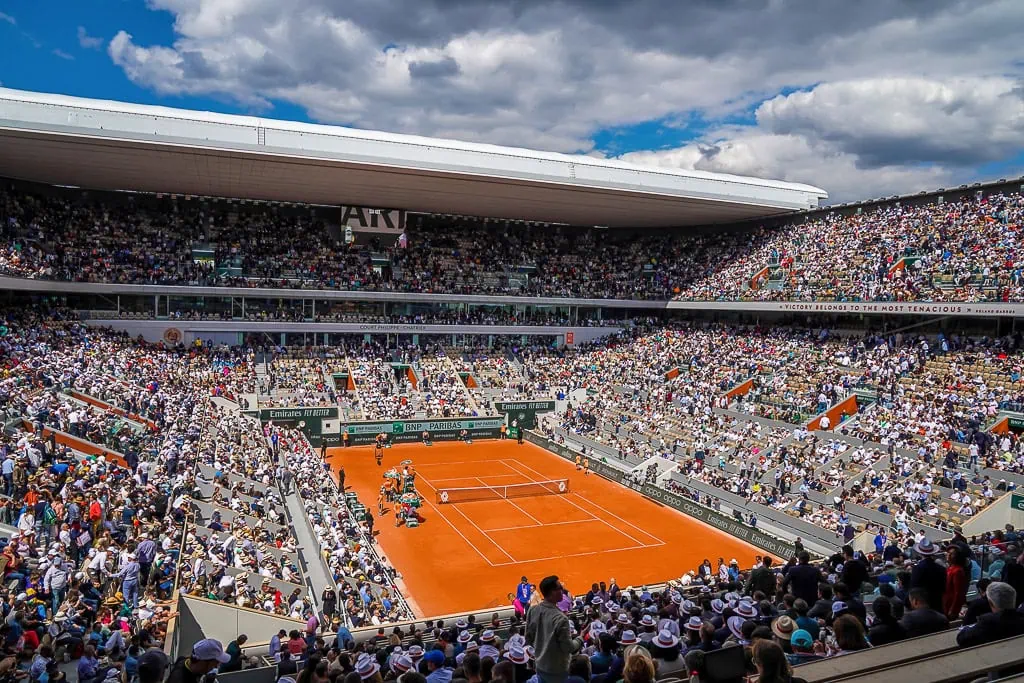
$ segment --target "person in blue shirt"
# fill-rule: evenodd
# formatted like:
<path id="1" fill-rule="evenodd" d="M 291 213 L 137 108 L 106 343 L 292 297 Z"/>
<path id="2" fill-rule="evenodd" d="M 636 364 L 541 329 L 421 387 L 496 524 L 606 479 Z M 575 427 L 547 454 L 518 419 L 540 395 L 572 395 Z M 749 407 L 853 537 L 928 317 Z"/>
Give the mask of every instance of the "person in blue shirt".
<path id="1" fill-rule="evenodd" d="M 139 645 L 132 645 L 127 651 L 126 658 L 124 662 L 124 671 L 125 677 L 128 683 L 133 683 L 137 680 L 138 668 L 138 657 L 141 655 Z"/>
<path id="2" fill-rule="evenodd" d="M 343 649 L 352 647 L 355 643 L 353 635 L 345 625 L 338 620 L 338 626 L 336 632 L 337 645 Z"/>
<path id="3" fill-rule="evenodd" d="M 96 677 L 98 669 L 98 662 L 95 650 L 92 645 L 87 645 L 82 656 L 79 660 L 77 668 L 78 679 L 80 683 L 85 683 L 92 680 Z"/>
<path id="4" fill-rule="evenodd" d="M 526 576 L 522 576 L 520 584 L 517 585 L 516 592 L 516 598 L 520 603 L 524 609 L 528 608 L 530 600 L 533 591 L 532 587 L 529 583 Z"/>

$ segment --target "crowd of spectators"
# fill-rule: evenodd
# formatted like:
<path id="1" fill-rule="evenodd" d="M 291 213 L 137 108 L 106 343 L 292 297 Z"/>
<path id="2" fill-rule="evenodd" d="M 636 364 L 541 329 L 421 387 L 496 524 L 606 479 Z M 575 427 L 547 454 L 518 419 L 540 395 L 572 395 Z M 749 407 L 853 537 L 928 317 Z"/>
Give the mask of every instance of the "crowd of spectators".
<path id="1" fill-rule="evenodd" d="M 208 416 L 209 396 L 225 389 L 220 373 L 211 371 L 212 362 L 237 360 L 231 353 L 209 350 L 173 351 L 142 344 L 120 334 L 85 327 L 63 310 L 4 310 L 0 347 L 2 399 L 8 422 L 1 446 L 6 497 L 1 520 L 17 529 L 2 543 L 5 655 L 15 655 L 19 668 L 32 666 L 32 680 L 60 680 L 59 664 L 75 658 L 79 681 L 92 681 L 117 676 L 132 680 L 142 667 L 167 665 L 158 654 L 173 613 L 170 601 L 181 561 L 179 554 L 189 515 L 190 472 Z M 107 398 L 140 425 L 130 438 L 110 440 L 103 412 L 72 401 L 66 392 L 74 390 Z"/>
<path id="2" fill-rule="evenodd" d="M 1019 537 L 1011 530 L 971 543 L 956 537 L 943 552 L 906 526 L 909 519 L 940 518 L 951 500 L 959 517 L 970 517 L 1009 486 L 976 471 L 980 465 L 1017 472 L 1024 448 L 1013 431 L 995 435 L 985 429 L 1002 404 L 1018 400 L 1021 338 L 839 337 L 820 332 L 692 325 L 638 326 L 612 339 L 571 349 L 518 348 L 487 356 L 470 351 L 456 360 L 441 350 L 387 349 L 366 342 L 345 348 L 343 361 L 354 377 L 353 406 L 363 411 L 396 396 L 411 409 L 450 390 L 437 405 L 473 405 L 459 372 L 492 370 L 506 388 L 569 400 L 571 407 L 550 417 L 546 428 L 591 439 L 637 465 L 655 457 L 675 461 L 675 472 L 837 531 L 850 525 L 844 503 L 866 504 L 893 514 L 893 552 L 885 542 L 874 556 L 859 558 L 847 551 L 811 569 L 795 559 L 778 571 L 765 565 L 746 572 L 721 561 L 718 571 L 700 568 L 664 591 L 595 589 L 583 599 L 545 599 L 562 589 L 551 583 L 498 644 L 487 631 L 458 626 L 442 644 L 477 644 L 480 653 L 543 673 L 559 673 L 531 615 L 554 609 L 567 618 L 573 654 L 584 653 L 592 676 L 595 656 L 613 666 L 616 646 L 647 642 L 653 678 L 678 667 L 700 671 L 699 658 L 730 643 L 748 646 L 766 626 L 784 661 L 794 664 L 920 634 L 986 609 L 995 614 L 960 634 L 965 643 L 982 642 L 1001 625 L 1016 629 L 1012 618 L 1024 592 Z M 34 651 L 30 630 L 92 666 L 128 667 L 128 659 L 160 641 L 170 613 L 166 603 L 175 586 L 184 593 L 313 621 L 317 613 L 298 568 L 296 536 L 285 520 L 283 497 L 294 481 L 334 585 L 324 587 L 321 608 L 341 634 L 348 625 L 384 625 L 408 614 L 394 587 L 395 572 L 373 546 L 371 522 L 355 513 L 304 438 L 211 402 L 210 396 L 235 396 L 257 385 L 252 352 L 204 346 L 170 349 L 85 326 L 67 311 L 7 310 L 0 333 L 0 404 L 10 427 L 3 444 L 3 493 L 26 506 L 0 506 L 0 521 L 18 529 L 3 551 L 5 582 L 17 590 L 6 620 Z M 730 411 L 728 391 L 755 377 L 766 387 L 789 387 L 816 412 L 855 386 L 875 392 L 879 400 L 832 438 L 795 424 L 780 426 Z M 331 366 L 277 358 L 268 384 L 292 392 L 321 390 Z M 399 662 L 392 651 L 335 653 L 334 660 L 365 671 Z M 430 672 L 466 664 L 444 645 Z M 809 490 L 836 494 L 835 507 L 807 503 Z M 966 585 L 984 579 L 983 602 L 966 603 Z M 857 606 L 866 592 L 874 593 L 871 624 Z M 71 449 L 74 439 L 101 447 L 99 456 Z M 638 469 L 645 482 L 658 479 L 656 465 Z M 402 383 L 392 364 L 412 370 Z M 842 437 L 873 436 L 865 445 Z"/>
<path id="3" fill-rule="evenodd" d="M 774 227 L 706 234 L 635 234 L 631 232 L 425 219 L 413 222 L 394 244 L 382 244 L 379 237 L 353 241 L 321 211 L 235 204 L 230 210 L 162 198 L 77 193 L 19 187 L 0 191 L 0 205 L 4 242 L 0 255 L 0 272 L 21 277 L 88 282 L 218 285 L 461 294 L 503 294 L 628 299 L 913 301 L 1021 301 L 1024 293 L 1018 234 L 1024 212 L 1024 199 L 1017 193 L 911 205 L 889 204 L 858 213 L 823 213 Z M 252 312 L 256 319 L 292 318 L 296 313 Z M 488 320 L 492 315 L 454 316 L 454 320 Z"/>
<path id="4" fill-rule="evenodd" d="M 397 573 L 373 542 L 373 514 L 371 510 L 359 514 L 350 507 L 350 501 L 342 495 L 327 465 L 298 431 L 288 430 L 280 433 L 280 448 L 285 462 L 295 477 L 296 487 L 325 564 L 329 568 L 334 585 L 325 587 L 320 604 L 326 618 L 332 620 L 340 614 L 346 614 L 347 622 L 355 626 L 377 626 L 411 617 L 411 613 L 393 585 Z"/>
<path id="5" fill-rule="evenodd" d="M 551 680 L 582 681 L 586 683 L 741 680 L 781 682 L 799 681 L 803 665 L 958 628 L 956 643 L 965 648 L 1024 634 L 1024 561 L 1018 533 L 1012 527 L 969 540 L 958 534 L 941 546 L 925 537 L 889 540 L 875 553 L 863 554 L 846 545 L 829 557 L 815 558 L 802 548 L 781 563 L 760 555 L 752 567 L 741 567 L 735 559 L 704 560 L 699 566 L 662 586 L 622 586 L 613 578 L 570 590 L 556 575 L 531 583 L 525 575 L 513 594 L 515 614 L 478 622 L 475 615 L 379 629 L 376 635 L 357 643 L 346 628 L 337 625 L 328 631 L 280 632 L 270 643 L 279 676 L 301 681 L 307 671 L 323 679 L 372 681 L 410 680 L 520 683 Z"/>

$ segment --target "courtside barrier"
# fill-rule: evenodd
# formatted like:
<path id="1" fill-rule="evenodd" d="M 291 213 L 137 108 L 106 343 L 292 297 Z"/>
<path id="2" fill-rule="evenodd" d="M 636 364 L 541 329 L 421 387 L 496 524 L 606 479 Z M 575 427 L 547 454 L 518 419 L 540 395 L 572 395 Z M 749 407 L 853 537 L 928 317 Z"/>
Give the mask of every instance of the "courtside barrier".
<path id="1" fill-rule="evenodd" d="M 794 545 L 739 522 L 732 518 L 677 494 L 653 485 L 634 483 L 628 474 L 592 458 L 590 458 L 590 470 L 607 479 L 637 491 L 652 500 L 670 507 L 688 516 L 721 530 L 731 536 L 744 541 L 778 558 L 788 559 L 796 553 Z M 578 453 L 528 430 L 524 435 L 524 439 L 570 461 L 574 461 Z"/>

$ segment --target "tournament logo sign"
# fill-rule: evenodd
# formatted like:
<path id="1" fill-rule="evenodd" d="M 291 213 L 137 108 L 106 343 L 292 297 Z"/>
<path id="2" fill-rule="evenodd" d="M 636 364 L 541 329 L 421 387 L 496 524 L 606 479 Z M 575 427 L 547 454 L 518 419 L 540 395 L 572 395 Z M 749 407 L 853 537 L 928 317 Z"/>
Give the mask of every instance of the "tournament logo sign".
<path id="1" fill-rule="evenodd" d="M 180 329 L 172 327 L 165 330 L 163 334 L 163 340 L 170 345 L 177 345 L 182 340 L 183 336 Z"/>

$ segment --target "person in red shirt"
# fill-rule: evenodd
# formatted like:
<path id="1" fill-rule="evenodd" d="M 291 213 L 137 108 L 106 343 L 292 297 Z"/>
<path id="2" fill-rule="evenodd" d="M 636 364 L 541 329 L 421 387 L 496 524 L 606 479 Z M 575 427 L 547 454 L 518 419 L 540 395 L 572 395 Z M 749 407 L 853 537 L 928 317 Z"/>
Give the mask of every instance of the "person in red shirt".
<path id="1" fill-rule="evenodd" d="M 969 581 L 969 576 L 967 572 L 967 559 L 959 545 L 951 545 L 946 549 L 947 565 L 946 586 L 943 596 L 943 611 L 949 620 L 953 621 L 959 618 L 959 614 L 966 602 L 966 598 Z"/>
<path id="2" fill-rule="evenodd" d="M 93 538 L 98 537 L 103 515 L 103 509 L 99 499 L 94 498 L 89 507 L 89 519 L 92 526 L 92 534 Z"/>

